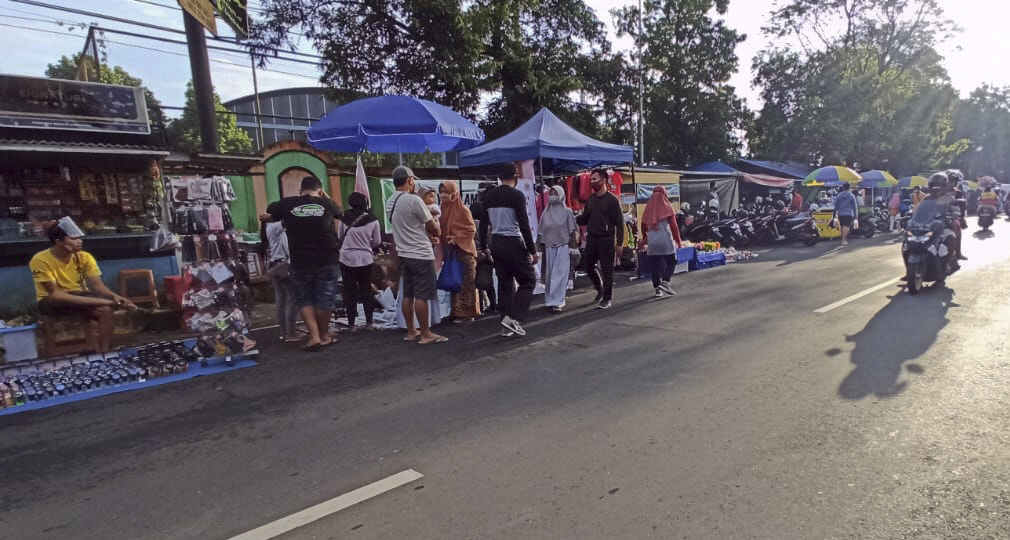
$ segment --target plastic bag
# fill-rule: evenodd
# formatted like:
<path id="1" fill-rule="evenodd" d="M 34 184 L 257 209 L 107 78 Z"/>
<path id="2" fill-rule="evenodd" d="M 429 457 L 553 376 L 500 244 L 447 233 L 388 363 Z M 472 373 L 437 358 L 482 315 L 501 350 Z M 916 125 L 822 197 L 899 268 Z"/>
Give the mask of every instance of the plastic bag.
<path id="1" fill-rule="evenodd" d="M 442 268 L 437 280 L 436 287 L 440 289 L 452 292 L 457 292 L 462 288 L 463 274 L 463 267 L 457 256 L 457 250 L 454 248 L 450 248 L 444 260 Z"/>

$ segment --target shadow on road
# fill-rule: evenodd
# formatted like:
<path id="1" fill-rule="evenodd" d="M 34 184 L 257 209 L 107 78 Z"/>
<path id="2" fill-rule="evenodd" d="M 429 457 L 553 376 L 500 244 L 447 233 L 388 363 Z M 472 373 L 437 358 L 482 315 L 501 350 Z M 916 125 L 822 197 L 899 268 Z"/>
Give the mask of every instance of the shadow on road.
<path id="1" fill-rule="evenodd" d="M 973 237 L 980 240 L 984 240 L 989 239 L 995 237 L 995 232 L 991 230 L 978 230 L 972 234 Z"/>
<path id="2" fill-rule="evenodd" d="M 899 381 L 903 365 L 910 373 L 921 374 L 925 368 L 916 364 L 905 364 L 920 358 L 934 343 L 939 333 L 948 323 L 947 312 L 952 307 L 959 307 L 953 301 L 954 291 L 945 287 L 931 287 L 916 296 L 900 293 L 891 297 L 891 301 L 871 319 L 859 333 L 846 337 L 847 341 L 856 343 L 850 358 L 855 368 L 842 382 L 838 390 L 840 396 L 846 399 L 857 400 L 873 395 L 879 397 L 895 397 L 905 390 L 908 381 Z"/>

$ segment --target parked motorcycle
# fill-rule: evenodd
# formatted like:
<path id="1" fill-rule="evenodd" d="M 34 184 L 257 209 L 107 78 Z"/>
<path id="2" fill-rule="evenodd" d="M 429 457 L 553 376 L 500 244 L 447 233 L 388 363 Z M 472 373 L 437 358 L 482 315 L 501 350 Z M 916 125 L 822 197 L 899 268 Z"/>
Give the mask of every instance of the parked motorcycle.
<path id="1" fill-rule="evenodd" d="M 908 228 L 902 246 L 902 254 L 906 271 L 907 288 L 910 294 L 917 294 L 922 288 L 925 282 L 934 282 L 939 285 L 944 284 L 947 277 L 957 271 L 957 262 L 949 243 L 955 234 L 943 224 L 941 209 L 934 201 L 927 199 L 920 204 L 915 213 L 909 221 Z"/>
<path id="2" fill-rule="evenodd" d="M 862 213 L 858 216 L 859 224 L 859 228 L 857 232 L 868 239 L 873 237 L 877 231 L 878 220 L 873 213 Z"/>

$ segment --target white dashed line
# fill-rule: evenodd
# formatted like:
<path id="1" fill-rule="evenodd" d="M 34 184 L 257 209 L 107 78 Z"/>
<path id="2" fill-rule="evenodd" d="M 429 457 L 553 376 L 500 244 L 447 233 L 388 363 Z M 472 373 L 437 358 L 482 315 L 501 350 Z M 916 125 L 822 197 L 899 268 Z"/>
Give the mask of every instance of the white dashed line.
<path id="1" fill-rule="evenodd" d="M 318 520 L 421 478 L 422 474 L 411 468 L 383 479 L 272 522 L 234 537 L 228 540 L 270 540 L 302 526 Z"/>

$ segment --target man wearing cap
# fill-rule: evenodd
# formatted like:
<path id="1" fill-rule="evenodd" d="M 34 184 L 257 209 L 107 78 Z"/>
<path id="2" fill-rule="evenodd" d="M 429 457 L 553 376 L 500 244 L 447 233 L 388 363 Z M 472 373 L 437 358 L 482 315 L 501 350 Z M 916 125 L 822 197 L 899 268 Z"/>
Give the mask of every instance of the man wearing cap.
<path id="1" fill-rule="evenodd" d="M 321 180 L 313 176 L 307 176 L 302 179 L 300 194 L 296 196 L 286 197 L 268 207 L 268 212 L 260 217 L 263 222 L 281 221 L 287 233 L 290 256 L 290 275 L 295 285 L 298 306 L 309 331 L 309 339 L 303 349 L 307 351 L 317 351 L 338 341 L 329 331 L 329 323 L 335 306 L 338 276 L 339 253 L 337 247 L 336 221 L 342 216 L 341 211 L 332 200 L 324 196 Z"/>
<path id="2" fill-rule="evenodd" d="M 431 241 L 440 235 L 439 222 L 433 216 L 422 198 L 414 194 L 416 177 L 409 167 L 397 166 L 392 173 L 396 193 L 386 202 L 386 211 L 390 221 L 403 283 L 402 289 L 399 293 L 407 332 L 404 341 L 417 341 L 422 345 L 449 341 L 446 337 L 433 333 L 430 328 L 428 301 L 437 301 L 435 256 Z"/>
<path id="3" fill-rule="evenodd" d="M 484 214 L 480 218 L 479 236 L 481 244 L 490 247 L 498 282 L 498 303 L 504 337 L 525 336 L 526 332 L 522 325 L 528 312 L 536 282 L 536 275 L 533 265 L 538 262 L 539 256 L 533 241 L 524 194 L 516 188 L 518 180 L 518 171 L 514 163 L 504 163 L 499 166 L 498 177 L 502 185 L 488 190 L 484 202 Z M 491 234 L 488 239 L 488 228 Z"/>
<path id="4" fill-rule="evenodd" d="M 101 271 L 94 257 L 82 249 L 84 234 L 70 218 L 64 218 L 46 231 L 52 246 L 34 255 L 29 263 L 35 286 L 40 314 L 51 316 L 79 314 L 87 317 L 89 323 L 85 329 L 90 341 L 96 345 L 98 354 L 111 351 L 111 339 L 114 327 L 113 307 L 136 309 L 135 305 L 127 299 L 111 291 L 101 279 Z"/>

